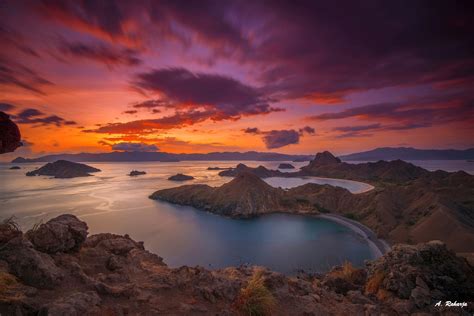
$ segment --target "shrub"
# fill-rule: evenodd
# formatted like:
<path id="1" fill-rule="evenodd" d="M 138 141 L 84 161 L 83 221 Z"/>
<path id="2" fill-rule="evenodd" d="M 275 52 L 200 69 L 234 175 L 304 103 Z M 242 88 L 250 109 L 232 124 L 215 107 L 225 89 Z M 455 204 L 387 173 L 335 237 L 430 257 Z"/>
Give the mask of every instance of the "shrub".
<path id="1" fill-rule="evenodd" d="M 368 294 L 377 294 L 380 288 L 385 277 L 385 273 L 384 272 L 379 270 L 374 273 L 368 280 L 365 287 L 365 292 Z"/>
<path id="2" fill-rule="evenodd" d="M 271 315 L 275 309 L 276 305 L 276 301 L 272 294 L 264 284 L 264 279 L 261 271 L 256 271 L 246 286 L 242 288 L 238 297 L 235 303 L 235 306 L 242 315 L 255 316 L 262 316 Z"/>
<path id="3" fill-rule="evenodd" d="M 15 221 L 13 217 L 9 217 L 11 218 L 4 219 L 1 223 L 0 221 L 0 245 L 1 245 L 7 242 L 13 238 L 19 235 L 21 235 L 21 231 L 18 225 Z"/>
<path id="4" fill-rule="evenodd" d="M 357 220 L 357 216 L 353 213 L 348 213 L 343 215 L 345 216 L 345 217 L 352 220 Z"/>

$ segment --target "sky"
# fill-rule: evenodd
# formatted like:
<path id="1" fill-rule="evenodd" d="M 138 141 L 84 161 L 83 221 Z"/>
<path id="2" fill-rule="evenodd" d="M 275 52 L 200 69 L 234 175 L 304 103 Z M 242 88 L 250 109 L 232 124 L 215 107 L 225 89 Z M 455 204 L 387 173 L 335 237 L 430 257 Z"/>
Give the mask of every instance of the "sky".
<path id="1" fill-rule="evenodd" d="M 87 0 L 55 1 L 0 0 L 0 110 L 8 113 L 21 129 L 24 146 L 12 156 L 36 156 L 51 153 L 130 151 L 199 152 L 256 150 L 298 154 L 312 154 L 325 149 L 340 154 L 362 151 L 377 147 L 458 148 L 474 147 L 474 3 L 470 1 L 216 1 Z"/>

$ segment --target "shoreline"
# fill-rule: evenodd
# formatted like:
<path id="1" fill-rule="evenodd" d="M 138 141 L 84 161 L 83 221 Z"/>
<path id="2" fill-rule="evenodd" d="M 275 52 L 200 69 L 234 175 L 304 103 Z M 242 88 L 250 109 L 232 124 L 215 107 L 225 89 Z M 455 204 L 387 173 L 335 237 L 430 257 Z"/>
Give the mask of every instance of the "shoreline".
<path id="1" fill-rule="evenodd" d="M 376 234 L 369 228 L 361 223 L 336 214 L 321 214 L 316 216 L 318 217 L 330 220 L 347 227 L 357 234 L 364 238 L 368 243 L 370 247 L 373 251 L 376 257 L 375 259 L 383 255 L 388 252 L 391 248 L 389 244 L 385 241 L 378 238 Z"/>

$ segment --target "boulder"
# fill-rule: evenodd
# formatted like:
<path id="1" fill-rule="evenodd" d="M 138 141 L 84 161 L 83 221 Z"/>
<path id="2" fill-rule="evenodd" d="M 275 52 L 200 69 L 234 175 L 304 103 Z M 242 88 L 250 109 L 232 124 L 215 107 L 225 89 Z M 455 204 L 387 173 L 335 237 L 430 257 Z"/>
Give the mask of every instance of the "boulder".
<path id="1" fill-rule="evenodd" d="M 86 292 L 80 292 L 74 293 L 65 298 L 59 299 L 49 305 L 42 308 L 42 312 L 44 312 L 51 316 L 77 316 L 86 314 L 89 315 L 99 315 L 100 311 L 98 307 L 101 302 L 101 300 L 97 293 L 93 291 Z"/>
<path id="2" fill-rule="evenodd" d="M 47 254 L 37 251 L 33 246 L 30 241 L 23 236 L 19 236 L 10 240 L 0 248 L 0 258 L 8 263 L 10 272 L 20 279 L 25 284 L 39 288 L 51 289 L 55 287 L 61 280 L 63 276 L 60 270 L 55 264 L 52 258 Z"/>
<path id="3" fill-rule="evenodd" d="M 65 214 L 52 219 L 46 223 L 40 225 L 37 229 L 31 230 L 26 233 L 27 238 L 31 241 L 35 248 L 43 252 L 53 254 L 59 252 L 71 252 L 78 251 L 85 240 L 86 240 L 88 232 L 88 227 L 86 223 L 79 220 L 75 215 Z"/>

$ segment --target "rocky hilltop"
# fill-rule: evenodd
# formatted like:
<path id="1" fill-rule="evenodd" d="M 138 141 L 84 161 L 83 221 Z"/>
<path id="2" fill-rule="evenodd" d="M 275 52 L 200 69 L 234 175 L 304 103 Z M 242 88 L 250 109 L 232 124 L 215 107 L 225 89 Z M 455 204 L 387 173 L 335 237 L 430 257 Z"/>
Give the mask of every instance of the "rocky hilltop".
<path id="1" fill-rule="evenodd" d="M 39 176 L 37 175 L 51 176 L 55 178 L 70 178 L 90 176 L 90 173 L 99 172 L 102 170 L 84 164 L 72 162 L 64 160 L 59 160 L 52 163 L 48 163 L 40 168 L 30 172 L 25 173 L 28 176 Z"/>
<path id="2" fill-rule="evenodd" d="M 230 168 L 230 169 L 219 172 L 219 176 L 235 177 L 241 173 L 250 173 L 255 175 L 261 178 L 276 177 L 280 177 L 285 175 L 285 173 L 281 172 L 278 170 L 270 170 L 268 169 L 263 166 L 259 166 L 255 168 L 249 167 L 244 164 L 240 163 L 234 168 Z"/>
<path id="3" fill-rule="evenodd" d="M 235 315 L 249 315 L 250 311 L 259 311 L 259 315 L 406 315 L 421 313 L 437 315 L 448 313 L 455 315 L 469 315 L 473 313 L 472 296 L 474 289 L 474 269 L 465 259 L 458 257 L 440 242 L 431 242 L 414 246 L 396 245 L 384 256 L 367 264 L 366 268 L 356 268 L 347 263 L 321 275 L 300 274 L 296 277 L 289 277 L 260 267 L 242 266 L 210 271 L 200 267 L 169 268 L 162 258 L 145 250 L 143 243 L 137 242 L 126 236 L 104 233 L 87 237 L 87 224 L 70 215 L 62 215 L 23 234 L 13 222 L 8 220 L 0 224 L 0 314 L 5 315 Z M 467 303 L 465 307 L 444 307 L 447 300 Z M 434 306 L 441 300 L 443 306 Z"/>

